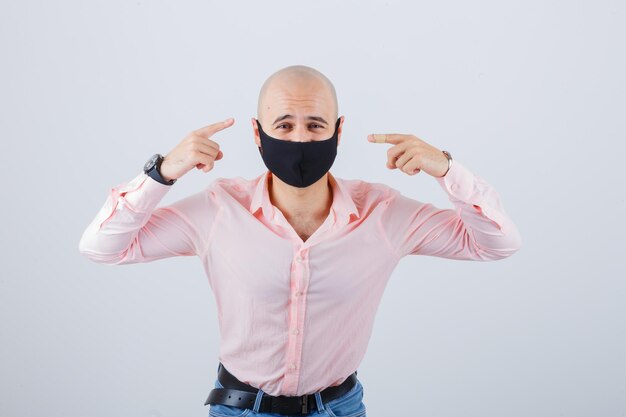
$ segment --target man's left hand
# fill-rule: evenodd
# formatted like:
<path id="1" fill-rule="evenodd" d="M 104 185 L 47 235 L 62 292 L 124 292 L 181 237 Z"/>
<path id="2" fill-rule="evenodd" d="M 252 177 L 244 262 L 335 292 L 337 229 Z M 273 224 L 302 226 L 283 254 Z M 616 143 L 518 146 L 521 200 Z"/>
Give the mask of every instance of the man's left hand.
<path id="1" fill-rule="evenodd" d="M 422 170 L 433 177 L 441 177 L 448 171 L 448 159 L 442 151 L 427 143 L 414 135 L 408 134 L 370 134 L 367 138 L 369 142 L 376 143 L 389 143 L 394 145 L 387 150 L 387 168 L 392 169 L 398 168 L 402 171 L 409 175 L 414 175 L 418 173 Z"/>

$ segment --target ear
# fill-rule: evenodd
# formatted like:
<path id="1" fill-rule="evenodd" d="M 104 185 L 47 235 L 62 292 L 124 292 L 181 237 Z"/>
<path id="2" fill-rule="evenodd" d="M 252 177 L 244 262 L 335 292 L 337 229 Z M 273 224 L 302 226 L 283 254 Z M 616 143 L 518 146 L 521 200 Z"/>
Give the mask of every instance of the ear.
<path id="1" fill-rule="evenodd" d="M 342 132 L 342 128 L 344 120 L 345 120 L 345 116 L 341 116 L 340 118 L 340 122 L 337 131 L 338 139 L 337 146 L 339 146 L 341 136 Z"/>
<path id="2" fill-rule="evenodd" d="M 254 139 L 255 143 L 257 147 L 261 146 L 260 137 L 257 124 L 257 119 L 253 117 L 251 120 L 253 129 Z"/>

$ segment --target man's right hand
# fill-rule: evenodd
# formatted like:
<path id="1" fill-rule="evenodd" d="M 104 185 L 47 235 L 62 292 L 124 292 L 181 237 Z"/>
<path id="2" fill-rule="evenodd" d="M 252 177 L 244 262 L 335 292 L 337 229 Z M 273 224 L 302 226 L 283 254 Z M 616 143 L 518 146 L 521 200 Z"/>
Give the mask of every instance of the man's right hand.
<path id="1" fill-rule="evenodd" d="M 200 128 L 191 132 L 174 148 L 165 156 L 161 165 L 160 170 L 161 176 L 167 181 L 180 178 L 194 167 L 202 170 L 206 173 L 213 169 L 215 160 L 219 160 L 223 157 L 223 153 L 219 148 L 219 144 L 210 139 L 212 135 L 234 124 L 234 119 L 230 118 L 223 121 Z"/>

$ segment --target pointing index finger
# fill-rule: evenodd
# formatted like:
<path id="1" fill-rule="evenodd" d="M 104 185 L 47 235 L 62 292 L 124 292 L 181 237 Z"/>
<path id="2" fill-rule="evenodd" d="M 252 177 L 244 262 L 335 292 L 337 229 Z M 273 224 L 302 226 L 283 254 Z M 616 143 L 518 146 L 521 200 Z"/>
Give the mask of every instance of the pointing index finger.
<path id="1" fill-rule="evenodd" d="M 231 126 L 234 122 L 234 118 L 228 118 L 226 120 L 209 125 L 205 126 L 194 131 L 195 134 L 208 138 L 214 134 L 226 128 Z"/>
<path id="2" fill-rule="evenodd" d="M 387 135 L 385 134 L 373 134 L 372 137 L 374 142 L 377 143 L 386 143 Z"/>
<path id="3" fill-rule="evenodd" d="M 397 134 L 371 134 L 367 136 L 369 141 L 375 143 L 385 143 L 396 144 L 400 143 L 404 140 L 407 135 Z"/>

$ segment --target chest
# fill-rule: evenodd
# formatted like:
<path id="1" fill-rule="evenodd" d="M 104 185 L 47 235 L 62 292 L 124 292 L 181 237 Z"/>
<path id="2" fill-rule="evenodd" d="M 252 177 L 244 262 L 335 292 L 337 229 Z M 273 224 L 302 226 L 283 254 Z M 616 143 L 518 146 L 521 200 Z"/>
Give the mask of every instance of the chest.
<path id="1" fill-rule="evenodd" d="M 283 312 L 288 315 L 290 310 L 282 310 L 287 300 L 293 300 L 293 293 L 296 288 L 306 288 L 306 301 L 326 309 L 345 303 L 347 299 L 378 301 L 376 288 L 382 289 L 390 272 L 397 262 L 386 249 L 378 218 L 369 215 L 361 222 L 339 228 L 335 225 L 320 234 L 315 245 L 304 245 L 294 238 L 299 235 L 303 242 L 310 242 L 314 233 L 319 233 L 325 222 L 313 219 L 267 219 L 263 216 L 253 217 L 246 210 L 237 211 L 226 208 L 220 214 L 206 238 L 207 246 L 202 261 L 212 288 L 215 292 L 219 308 L 224 309 L 233 306 L 232 314 L 239 317 L 245 309 L 259 308 L 265 309 L 263 315 L 268 317 L 268 312 Z M 234 329 L 238 334 L 242 329 Z"/>
<path id="2" fill-rule="evenodd" d="M 305 241 L 324 223 L 324 219 L 299 218 L 289 220 L 290 224 L 302 240 Z"/>

